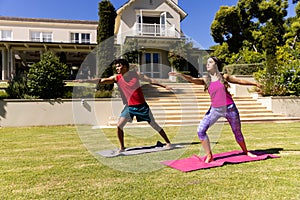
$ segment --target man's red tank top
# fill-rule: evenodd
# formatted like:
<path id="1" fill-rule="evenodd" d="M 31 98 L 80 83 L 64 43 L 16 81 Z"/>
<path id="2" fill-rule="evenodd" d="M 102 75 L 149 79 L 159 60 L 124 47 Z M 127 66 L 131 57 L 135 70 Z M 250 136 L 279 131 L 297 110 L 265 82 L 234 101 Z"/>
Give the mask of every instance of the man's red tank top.
<path id="1" fill-rule="evenodd" d="M 123 102 L 125 104 L 129 106 L 139 105 L 145 103 L 145 99 L 140 85 L 138 74 L 134 71 L 129 71 L 123 76 L 122 74 L 118 74 L 116 77 L 117 84 L 122 96 Z"/>

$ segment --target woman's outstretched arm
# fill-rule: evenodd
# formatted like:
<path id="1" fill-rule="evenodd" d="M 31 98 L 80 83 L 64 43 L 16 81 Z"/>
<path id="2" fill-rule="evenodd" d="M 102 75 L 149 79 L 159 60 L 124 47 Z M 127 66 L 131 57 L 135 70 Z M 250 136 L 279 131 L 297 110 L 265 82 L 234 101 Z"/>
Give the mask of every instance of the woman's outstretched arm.
<path id="1" fill-rule="evenodd" d="M 242 79 L 239 79 L 234 77 L 227 74 L 224 74 L 223 76 L 225 80 L 229 82 L 230 83 L 232 83 L 242 85 L 250 85 L 255 86 L 259 88 L 262 86 L 258 83 Z"/>
<path id="2" fill-rule="evenodd" d="M 182 78 L 189 82 L 199 85 L 205 85 L 205 82 L 203 78 L 196 78 L 189 75 L 184 74 L 176 72 L 169 72 L 169 75 L 172 76 L 177 76 Z"/>

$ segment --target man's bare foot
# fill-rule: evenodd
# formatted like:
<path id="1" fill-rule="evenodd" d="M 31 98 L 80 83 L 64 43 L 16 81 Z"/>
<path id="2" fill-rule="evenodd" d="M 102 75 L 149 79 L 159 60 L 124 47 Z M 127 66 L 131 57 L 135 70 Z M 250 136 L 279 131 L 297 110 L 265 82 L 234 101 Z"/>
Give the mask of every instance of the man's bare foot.
<path id="1" fill-rule="evenodd" d="M 213 156 L 210 154 L 209 156 L 208 154 L 205 160 L 205 163 L 209 163 L 213 161 L 214 161 Z"/>
<path id="2" fill-rule="evenodd" d="M 163 147 L 166 149 L 172 149 L 173 147 L 171 143 L 165 143 L 167 144 Z"/>
<path id="3" fill-rule="evenodd" d="M 119 154 L 125 151 L 125 148 L 121 148 L 116 152 Z"/>
<path id="4" fill-rule="evenodd" d="M 253 157 L 257 157 L 257 155 L 253 154 L 252 153 L 248 151 L 248 152 L 245 153 L 247 156 L 255 158 Z"/>

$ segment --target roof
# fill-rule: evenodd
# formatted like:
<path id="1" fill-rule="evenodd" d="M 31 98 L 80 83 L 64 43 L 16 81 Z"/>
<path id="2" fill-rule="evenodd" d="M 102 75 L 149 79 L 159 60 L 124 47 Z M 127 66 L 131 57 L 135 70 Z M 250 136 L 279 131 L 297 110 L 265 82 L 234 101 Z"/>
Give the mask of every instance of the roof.
<path id="1" fill-rule="evenodd" d="M 46 50 L 51 49 L 57 51 L 61 51 L 80 52 L 90 52 L 95 48 L 97 44 L 92 43 L 88 44 L 69 43 L 51 42 L 46 42 L 40 43 L 42 42 L 22 41 L 0 41 L 0 49 L 3 48 L 9 49 L 10 48 L 14 48 L 18 50 Z"/>
<path id="2" fill-rule="evenodd" d="M 164 1 L 168 4 L 180 14 L 181 18 L 182 21 L 187 15 L 187 13 L 179 6 L 174 1 L 170 0 L 166 0 Z M 120 14 L 122 14 L 123 10 L 124 10 L 129 6 L 137 0 L 129 0 L 118 9 L 117 12 L 118 16 Z"/>
<path id="3" fill-rule="evenodd" d="M 82 24 L 90 24 L 95 25 L 93 24 L 98 24 L 98 21 L 86 20 L 73 20 L 57 19 L 39 18 L 32 18 L 14 17 L 0 16 L 0 20 L 11 21 L 15 21 L 32 22 L 41 22 L 58 23 L 65 23 Z"/>

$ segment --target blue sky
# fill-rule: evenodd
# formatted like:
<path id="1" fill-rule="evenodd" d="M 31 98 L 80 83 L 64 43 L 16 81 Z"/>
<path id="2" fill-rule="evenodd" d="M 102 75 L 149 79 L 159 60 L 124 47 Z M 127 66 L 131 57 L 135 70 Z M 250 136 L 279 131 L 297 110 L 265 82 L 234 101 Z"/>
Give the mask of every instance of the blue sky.
<path id="1" fill-rule="evenodd" d="M 98 20 L 98 4 L 100 0 L 27 0 L 0 0 L 0 15 L 3 16 L 24 17 L 37 18 L 71 19 L 80 20 Z M 187 36 L 192 38 L 204 48 L 208 48 L 215 44 L 210 34 L 210 26 L 215 14 L 221 5 L 236 5 L 237 0 L 179 0 L 179 6 L 189 14 L 182 22 L 182 29 Z M 110 0 L 116 9 L 123 5 L 128 0 Z M 294 6 L 292 4 L 292 0 L 289 0 L 290 6 L 288 10 L 288 16 L 295 16 Z"/>

